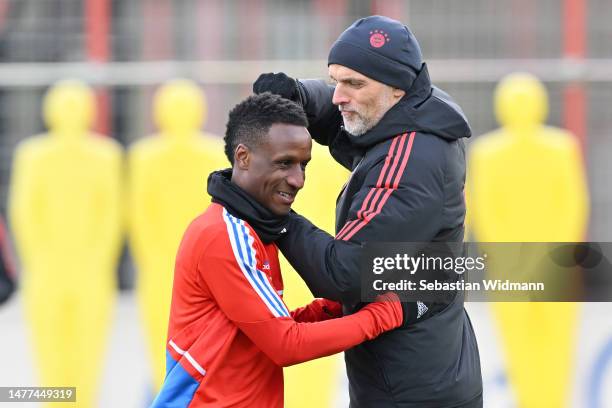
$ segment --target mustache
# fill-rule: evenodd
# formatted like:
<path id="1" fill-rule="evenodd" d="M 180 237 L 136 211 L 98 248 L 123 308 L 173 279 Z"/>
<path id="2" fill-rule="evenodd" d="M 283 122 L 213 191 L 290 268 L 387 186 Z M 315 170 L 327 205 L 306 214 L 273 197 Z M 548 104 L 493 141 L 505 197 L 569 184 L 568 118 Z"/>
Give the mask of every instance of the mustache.
<path id="1" fill-rule="evenodd" d="M 356 110 L 351 108 L 344 105 L 338 105 L 338 108 L 340 112 L 349 112 L 360 113 Z"/>

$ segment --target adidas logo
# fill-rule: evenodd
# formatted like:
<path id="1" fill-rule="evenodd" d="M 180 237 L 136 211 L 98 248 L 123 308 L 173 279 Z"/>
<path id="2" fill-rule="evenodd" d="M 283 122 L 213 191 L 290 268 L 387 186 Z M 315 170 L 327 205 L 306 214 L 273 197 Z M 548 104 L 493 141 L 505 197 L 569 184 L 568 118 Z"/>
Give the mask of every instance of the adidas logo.
<path id="1" fill-rule="evenodd" d="M 419 301 L 418 301 L 416 302 L 417 306 L 417 319 L 418 319 L 424 314 L 428 311 L 428 308 L 423 302 Z"/>

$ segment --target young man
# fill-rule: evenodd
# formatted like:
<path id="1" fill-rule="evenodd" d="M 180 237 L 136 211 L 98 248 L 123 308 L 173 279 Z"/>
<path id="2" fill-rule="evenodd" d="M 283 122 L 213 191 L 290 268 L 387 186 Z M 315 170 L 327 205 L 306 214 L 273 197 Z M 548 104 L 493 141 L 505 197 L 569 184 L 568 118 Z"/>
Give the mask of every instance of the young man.
<path id="1" fill-rule="evenodd" d="M 361 310 L 360 244 L 367 242 L 411 242 L 462 241 L 465 210 L 463 194 L 465 175 L 464 139 L 471 134 L 466 118 L 457 104 L 445 93 L 432 85 L 417 40 L 407 27 L 397 21 L 381 16 L 371 16 L 357 21 L 341 34 L 330 50 L 328 61 L 329 74 L 335 86 L 316 80 L 297 81 L 284 74 L 263 74 L 254 84 L 255 92 L 269 91 L 300 102 L 308 115 L 309 130 L 317 142 L 328 146 L 333 157 L 353 173 L 337 201 L 335 239 L 297 215 L 291 217 L 289 232 L 278 243 L 280 249 L 316 296 L 342 301 L 346 314 Z M 374 341 L 361 344 L 345 353 L 352 408 L 419 407 L 482 407 L 482 383 L 478 349 L 474 332 L 464 307 L 462 293 L 456 293 L 451 303 L 405 302 L 407 312 L 404 327 Z M 311 256 L 301 255 L 307 250 Z"/>
<path id="2" fill-rule="evenodd" d="M 370 304 L 358 313 L 340 319 L 340 305 L 320 298 L 304 308 L 289 312 L 282 299 L 283 289 L 275 240 L 287 231 L 287 216 L 297 193 L 304 185 L 305 167 L 310 159 L 311 141 L 304 112 L 297 104 L 269 93 L 248 97 L 230 112 L 225 139 L 225 150 L 233 169 L 211 173 L 207 188 L 214 201 L 187 229 L 177 255 L 168 335 L 166 380 L 152 407 L 229 407 L 270 408 L 283 406 L 283 367 L 345 350 L 402 324 L 403 315 L 399 302 L 385 301 Z"/>

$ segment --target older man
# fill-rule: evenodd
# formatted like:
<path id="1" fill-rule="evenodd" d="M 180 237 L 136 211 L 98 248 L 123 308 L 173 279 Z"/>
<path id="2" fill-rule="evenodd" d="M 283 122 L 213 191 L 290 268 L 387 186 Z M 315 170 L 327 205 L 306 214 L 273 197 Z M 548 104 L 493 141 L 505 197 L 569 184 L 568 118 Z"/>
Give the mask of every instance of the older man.
<path id="1" fill-rule="evenodd" d="M 255 92 L 271 91 L 300 102 L 308 115 L 309 130 L 316 141 L 328 146 L 333 157 L 353 173 L 337 201 L 335 239 L 299 216 L 292 216 L 288 234 L 279 241 L 279 247 L 316 296 L 342 301 L 345 313 L 354 313 L 362 308 L 359 268 L 359 244 L 366 242 L 411 242 L 462 241 L 465 210 L 463 195 L 465 172 L 464 138 L 472 135 L 467 120 L 458 105 L 445 93 L 432 85 L 417 41 L 408 28 L 397 21 L 381 16 L 371 16 L 357 21 L 342 33 L 331 49 L 328 60 L 329 74 L 334 86 L 318 80 L 297 81 L 284 74 L 263 74 L 254 85 Z M 352 408 L 373 407 L 482 407 L 482 383 L 478 349 L 471 323 L 463 305 L 463 294 L 455 293 L 450 303 L 405 303 L 405 323 L 403 327 L 373 341 L 355 347 L 345 353 Z"/>

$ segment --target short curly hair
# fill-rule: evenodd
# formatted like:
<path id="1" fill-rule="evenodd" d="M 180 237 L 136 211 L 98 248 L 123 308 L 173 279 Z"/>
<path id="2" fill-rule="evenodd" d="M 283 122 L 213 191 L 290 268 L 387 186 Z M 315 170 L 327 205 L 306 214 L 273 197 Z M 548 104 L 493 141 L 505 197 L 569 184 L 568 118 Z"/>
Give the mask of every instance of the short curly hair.
<path id="1" fill-rule="evenodd" d="M 252 95 L 236 105 L 229 113 L 224 140 L 225 144 L 225 153 L 232 166 L 234 165 L 234 153 L 237 146 L 243 144 L 250 148 L 254 148 L 262 143 L 272 125 L 278 123 L 308 127 L 308 123 L 306 115 L 302 107 L 296 103 L 269 92 Z"/>

